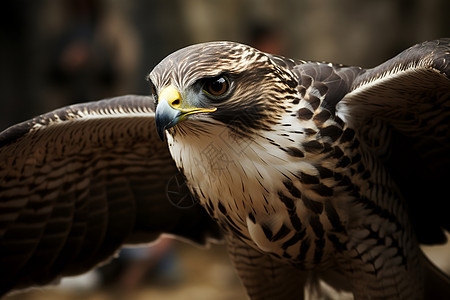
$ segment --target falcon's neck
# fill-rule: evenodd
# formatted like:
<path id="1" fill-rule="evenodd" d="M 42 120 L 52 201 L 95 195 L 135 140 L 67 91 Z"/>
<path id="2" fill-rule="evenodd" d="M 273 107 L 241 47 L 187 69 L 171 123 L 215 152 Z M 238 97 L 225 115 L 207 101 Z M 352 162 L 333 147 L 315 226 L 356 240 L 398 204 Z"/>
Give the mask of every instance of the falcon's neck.
<path id="1" fill-rule="evenodd" d="M 286 140 L 279 133 L 265 132 L 258 134 L 254 134 L 251 138 L 239 136 L 223 125 L 214 125 L 208 124 L 208 129 L 198 134 L 185 136 L 181 134 L 175 134 L 174 137 L 169 137 L 169 145 L 173 158 L 186 177 L 191 188 L 200 198 L 202 204 L 207 205 L 210 201 L 216 207 L 220 201 L 222 205 L 248 212 L 254 210 L 273 211 L 273 203 L 261 201 L 264 197 L 268 198 L 278 187 L 278 183 L 282 184 L 283 174 L 293 173 L 298 166 L 294 165 L 291 157 L 276 144 L 283 142 L 279 139 Z M 191 124 L 187 127 L 182 129 L 189 133 Z"/>
<path id="2" fill-rule="evenodd" d="M 170 151 L 177 165 L 185 176 L 192 192 L 223 229 L 245 241 L 251 246 L 268 253 L 274 253 L 278 257 L 287 257 L 296 263 L 300 262 L 306 268 L 329 262 L 327 254 L 336 250 L 331 245 L 337 241 L 344 243 L 347 236 L 344 232 L 350 225 L 360 227 L 354 222 L 361 222 L 363 205 L 354 205 L 356 196 L 371 198 L 381 173 L 367 173 L 367 166 L 371 164 L 372 170 L 376 170 L 372 157 L 361 149 L 356 134 L 337 118 L 301 120 L 297 114 L 287 112 L 278 122 L 272 124 L 271 130 L 255 131 L 249 136 L 237 136 L 232 130 L 220 123 L 183 122 L 172 129 L 168 137 Z M 310 241 L 318 241 L 315 249 L 301 247 Z"/>
<path id="3" fill-rule="evenodd" d="M 273 125 L 272 130 L 253 133 L 251 138 L 238 136 L 231 130 L 221 124 L 209 124 L 203 129 L 193 122 L 178 124 L 184 127 L 168 135 L 169 148 L 176 163 L 185 176 L 191 190 L 199 199 L 201 203 L 226 231 L 236 232 L 251 245 L 265 251 L 279 254 L 282 245 L 293 236 L 290 232 L 300 231 L 302 220 L 310 220 L 312 213 L 318 214 L 324 197 L 311 190 L 311 183 L 320 172 L 318 167 L 323 161 L 323 155 L 312 152 L 308 153 L 298 146 L 305 142 L 312 131 L 301 126 L 297 117 L 286 114 L 285 118 Z M 280 232 L 279 240 L 269 241 L 267 235 L 275 235 Z M 294 253 L 298 253 L 298 246 L 285 250 Z M 313 234 L 311 227 L 306 227 L 306 235 Z M 309 200 L 307 204 L 300 202 L 300 197 Z M 302 177 L 306 178 L 304 185 L 301 181 Z M 287 232 L 281 232 L 287 228 Z M 292 220 L 294 213 L 296 217 Z"/>

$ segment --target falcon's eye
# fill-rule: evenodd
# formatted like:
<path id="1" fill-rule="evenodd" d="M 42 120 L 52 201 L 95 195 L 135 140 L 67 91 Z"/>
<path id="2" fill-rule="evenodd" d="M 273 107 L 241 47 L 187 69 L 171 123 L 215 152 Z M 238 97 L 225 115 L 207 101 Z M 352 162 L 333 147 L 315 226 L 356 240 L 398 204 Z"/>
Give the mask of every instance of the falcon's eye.
<path id="1" fill-rule="evenodd" d="M 203 85 L 203 91 L 212 96 L 217 97 L 224 95 L 229 89 L 230 84 L 228 78 L 222 75 L 215 77 L 206 79 Z"/>

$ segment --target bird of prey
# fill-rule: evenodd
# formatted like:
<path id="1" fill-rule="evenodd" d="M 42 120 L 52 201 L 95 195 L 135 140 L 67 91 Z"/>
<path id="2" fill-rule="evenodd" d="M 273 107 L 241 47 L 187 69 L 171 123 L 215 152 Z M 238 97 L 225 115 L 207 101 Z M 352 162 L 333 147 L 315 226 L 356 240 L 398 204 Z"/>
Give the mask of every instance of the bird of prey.
<path id="1" fill-rule="evenodd" d="M 373 69 L 291 59 L 262 52 L 245 45 L 229 42 L 213 42 L 193 45 L 171 54 L 156 66 L 148 77 L 153 91 L 151 96 L 125 96 L 62 108 L 11 127 L 0 134 L 0 294 L 30 286 L 46 284 L 60 277 L 85 272 L 111 257 L 122 245 L 152 241 L 163 232 L 202 244 L 221 239 L 225 240 L 234 265 L 251 299 L 303 299 L 305 285 L 321 279 L 337 289 L 350 290 L 356 299 L 436 299 L 448 297 L 449 280 L 425 258 L 418 245 L 445 242 L 444 230 L 450 230 L 450 220 L 444 204 L 449 200 L 450 163 L 450 38 L 417 44 Z M 172 205 L 167 196 L 171 192 L 170 181 L 175 177 L 186 182 L 186 189 L 178 192 L 201 204 L 183 209 Z"/>

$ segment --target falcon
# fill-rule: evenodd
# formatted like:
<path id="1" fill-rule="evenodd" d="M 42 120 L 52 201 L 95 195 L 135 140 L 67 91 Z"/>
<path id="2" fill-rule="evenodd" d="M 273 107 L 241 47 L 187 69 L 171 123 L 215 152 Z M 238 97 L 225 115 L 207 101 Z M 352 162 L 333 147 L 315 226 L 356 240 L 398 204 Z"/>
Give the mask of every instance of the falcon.
<path id="1" fill-rule="evenodd" d="M 319 278 L 338 290 L 348 290 L 358 299 L 446 299 L 450 293 L 450 280 L 426 258 L 419 248 L 420 244 L 437 244 L 446 242 L 445 230 L 450 230 L 450 219 L 444 205 L 449 200 L 448 191 L 450 160 L 450 38 L 417 44 L 373 69 L 291 59 L 262 52 L 248 46 L 231 42 L 213 42 L 193 45 L 173 53 L 158 64 L 148 76 L 152 90 L 151 96 L 125 96 L 62 108 L 11 127 L 0 133 L 0 294 L 30 286 L 47 284 L 60 277 L 82 273 L 111 258 L 122 245 L 150 242 L 164 232 L 201 244 L 222 240 L 226 241 L 232 261 L 251 299 L 303 299 L 306 285 L 315 285 Z M 180 192 L 199 204 L 183 210 L 169 202 L 173 176 L 185 180 L 187 189 Z"/>

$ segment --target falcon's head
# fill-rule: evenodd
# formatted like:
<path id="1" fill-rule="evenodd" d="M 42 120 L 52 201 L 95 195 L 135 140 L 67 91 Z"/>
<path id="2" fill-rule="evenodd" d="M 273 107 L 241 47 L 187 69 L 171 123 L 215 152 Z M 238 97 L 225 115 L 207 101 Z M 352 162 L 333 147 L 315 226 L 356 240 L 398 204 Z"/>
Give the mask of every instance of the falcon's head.
<path id="1" fill-rule="evenodd" d="M 209 214 L 221 222 L 219 212 L 223 212 L 225 206 L 233 206 L 234 210 L 228 210 L 230 221 L 239 226 L 243 236 L 250 236 L 245 221 L 250 210 L 261 215 L 277 210 L 268 203 L 283 206 L 277 199 L 277 192 L 282 186 L 287 174 L 295 174 L 295 164 L 288 163 L 304 155 L 294 147 L 302 136 L 292 130 L 293 119 L 298 119 L 294 107 L 299 104 L 298 82 L 288 68 L 293 62 L 261 52 L 248 46 L 229 42 L 214 42 L 191 46 L 180 50 L 165 58 L 149 75 L 157 98 L 155 119 L 158 132 L 162 140 L 167 130 L 168 146 L 173 159 L 183 175 L 192 193 L 208 210 Z M 265 200 L 267 203 L 253 203 L 251 199 Z M 219 199 L 228 203 L 221 207 L 218 203 Z"/>
<path id="2" fill-rule="evenodd" d="M 249 46 L 230 42 L 212 42 L 189 46 L 170 55 L 157 65 L 149 76 L 152 85 L 157 98 L 156 121 L 159 134 L 163 140 L 166 128 L 171 135 L 195 133 L 199 134 L 215 124 L 225 125 L 233 132 L 247 136 L 256 130 L 270 130 L 271 125 L 276 123 L 286 109 L 285 100 L 293 101 L 297 84 L 293 74 L 283 67 L 281 59 L 259 51 Z M 174 126 L 182 122 L 182 126 Z"/>

